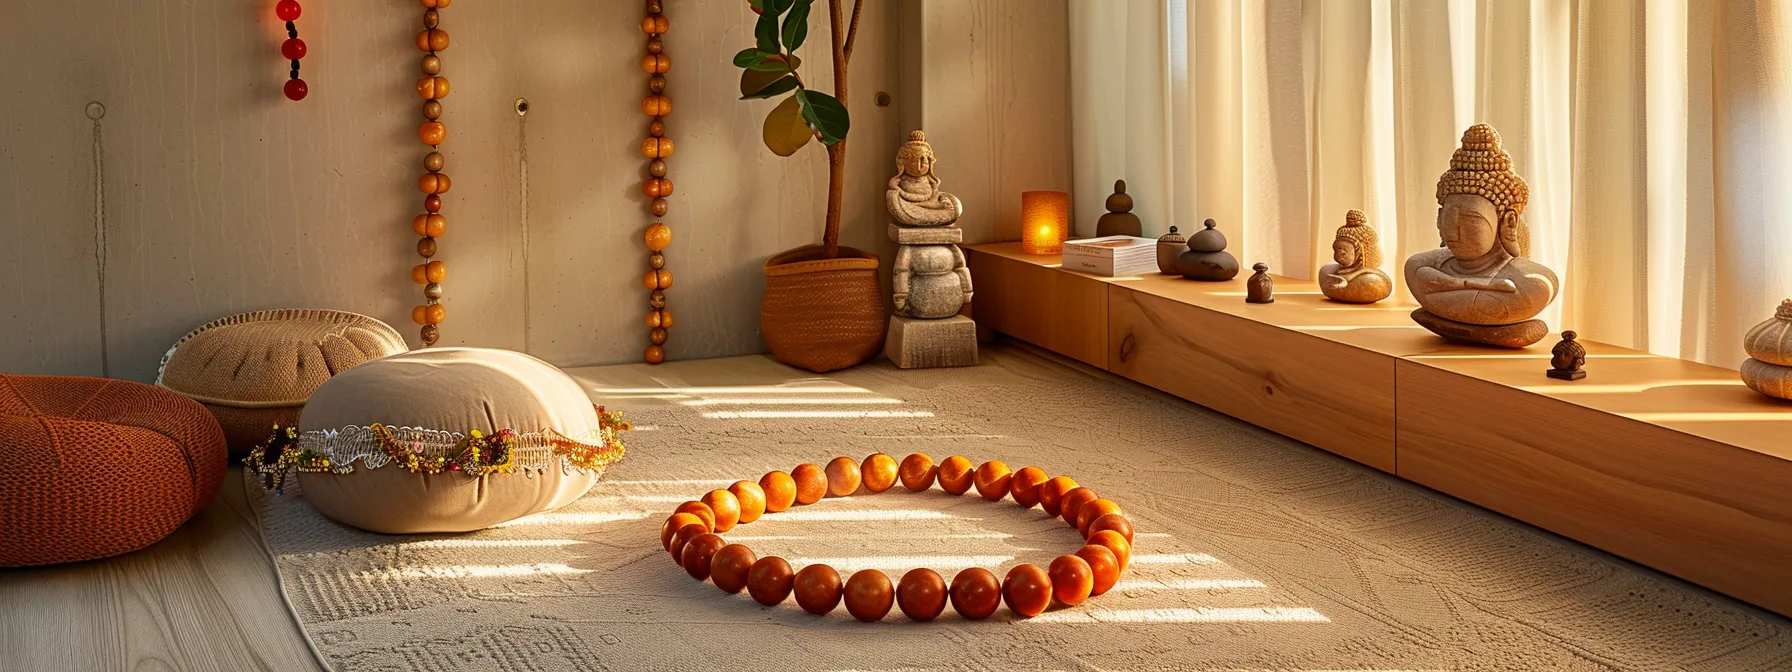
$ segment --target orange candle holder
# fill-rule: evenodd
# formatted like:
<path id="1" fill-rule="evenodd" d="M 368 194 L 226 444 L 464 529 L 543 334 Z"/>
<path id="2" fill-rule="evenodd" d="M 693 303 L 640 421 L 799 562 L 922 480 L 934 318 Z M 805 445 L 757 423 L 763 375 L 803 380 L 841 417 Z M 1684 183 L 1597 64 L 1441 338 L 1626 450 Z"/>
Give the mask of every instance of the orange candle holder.
<path id="1" fill-rule="evenodd" d="M 1069 226 L 1069 194 L 1057 191 L 1027 191 L 1022 193 L 1022 249 L 1024 253 L 1036 255 L 1057 255 L 1062 253 L 1063 243 L 1068 238 Z"/>

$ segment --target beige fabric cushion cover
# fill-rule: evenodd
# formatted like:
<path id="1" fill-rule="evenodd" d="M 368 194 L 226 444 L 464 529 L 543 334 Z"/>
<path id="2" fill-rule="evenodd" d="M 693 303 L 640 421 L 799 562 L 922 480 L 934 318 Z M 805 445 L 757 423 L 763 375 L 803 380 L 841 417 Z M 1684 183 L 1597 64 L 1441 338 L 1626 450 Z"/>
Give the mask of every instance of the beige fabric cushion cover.
<path id="1" fill-rule="evenodd" d="M 364 364 L 334 377 L 316 391 L 305 408 L 299 426 L 306 431 L 378 424 L 464 432 L 475 429 L 488 433 L 507 428 L 522 433 L 551 429 L 573 438 L 600 428 L 598 417 L 584 389 L 562 371 L 538 359 L 511 351 L 469 348 L 434 348 L 397 355 Z M 328 518 L 369 531 L 398 534 L 472 531 L 565 505 L 581 497 L 597 482 L 598 474 L 563 473 L 558 466 L 538 472 L 517 471 L 474 478 L 455 472 L 432 475 L 413 474 L 396 464 L 370 470 L 359 465 L 349 474 L 299 473 L 298 478 L 305 497 Z"/>
<path id="2" fill-rule="evenodd" d="M 239 314 L 213 321 L 187 334 L 172 348 L 156 383 L 205 405 L 222 424 L 230 450 L 242 453 L 267 440 L 273 424 L 291 425 L 298 421 L 301 409 L 313 391 L 334 375 L 367 361 L 408 350 L 405 340 L 390 326 L 374 318 L 348 312 L 328 310 L 276 310 Z"/>

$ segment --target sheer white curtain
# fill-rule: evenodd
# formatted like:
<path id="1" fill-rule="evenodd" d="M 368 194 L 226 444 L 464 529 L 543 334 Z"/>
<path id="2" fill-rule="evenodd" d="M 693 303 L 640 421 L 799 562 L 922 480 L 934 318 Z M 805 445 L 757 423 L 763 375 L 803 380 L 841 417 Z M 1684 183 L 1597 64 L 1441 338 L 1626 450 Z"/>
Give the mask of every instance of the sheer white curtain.
<path id="1" fill-rule="evenodd" d="M 1077 219 L 1088 235 L 1114 179 L 1125 178 L 1150 236 L 1215 217 L 1243 263 L 1267 262 L 1280 274 L 1307 278 L 1328 259 L 1330 237 L 1349 208 L 1362 209 L 1381 233 L 1386 268 L 1397 280 L 1404 257 L 1436 246 L 1434 187 L 1464 129 L 1480 121 L 1496 126 L 1531 192 L 1526 218 L 1533 235 L 1532 256 L 1562 275 L 1564 294 L 1543 316 L 1552 326 L 1579 330 L 1586 338 L 1729 366 L 1741 363 L 1740 336 L 1792 293 L 1792 52 L 1792 7 L 1774 0 L 1071 0 L 1074 197 Z"/>

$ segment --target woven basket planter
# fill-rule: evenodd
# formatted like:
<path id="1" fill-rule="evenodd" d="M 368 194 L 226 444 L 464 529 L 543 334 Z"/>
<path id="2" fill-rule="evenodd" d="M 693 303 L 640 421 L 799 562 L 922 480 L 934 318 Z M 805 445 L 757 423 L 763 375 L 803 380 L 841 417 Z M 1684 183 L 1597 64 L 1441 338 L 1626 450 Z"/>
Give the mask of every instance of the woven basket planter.
<path id="1" fill-rule="evenodd" d="M 775 357 L 788 364 L 818 373 L 853 367 L 876 356 L 882 349 L 887 319 L 878 278 L 879 259 L 873 254 L 842 245 L 834 258 L 826 258 L 821 245 L 811 245 L 780 253 L 764 263 L 767 283 L 761 313 L 761 331 Z"/>
<path id="2" fill-rule="evenodd" d="M 329 310 L 290 309 L 253 312 L 222 318 L 201 326 L 180 339 L 165 355 L 155 383 L 203 404 L 221 423 L 231 452 L 244 453 L 268 439 L 272 425 L 295 425 L 310 394 L 334 375 L 364 362 L 409 350 L 405 341 L 392 327 L 374 318 L 349 312 Z"/>

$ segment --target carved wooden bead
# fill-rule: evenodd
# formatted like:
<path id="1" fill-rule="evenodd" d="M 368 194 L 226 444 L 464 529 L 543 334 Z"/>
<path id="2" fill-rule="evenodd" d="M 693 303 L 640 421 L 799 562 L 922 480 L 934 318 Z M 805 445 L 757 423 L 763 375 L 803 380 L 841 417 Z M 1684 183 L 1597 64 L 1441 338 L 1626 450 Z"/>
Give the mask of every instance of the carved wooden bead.
<path id="1" fill-rule="evenodd" d="M 651 270 L 644 275 L 643 282 L 647 288 L 662 290 L 672 287 L 672 274 L 668 269 Z"/>
<path id="2" fill-rule="evenodd" d="M 650 295 L 650 306 L 657 309 L 660 308 L 664 308 L 666 304 L 666 298 L 663 291 L 655 290 Z"/>
<path id="3" fill-rule="evenodd" d="M 439 52 L 447 49 L 449 45 L 449 36 L 447 31 L 433 28 L 416 33 L 416 44 L 420 50 L 428 52 Z"/>
<path id="4" fill-rule="evenodd" d="M 672 324 L 672 317 L 669 311 L 663 309 L 649 311 L 645 319 L 646 325 L 650 328 L 669 328 Z"/>
<path id="5" fill-rule="evenodd" d="M 663 92 L 667 86 L 667 79 L 662 75 L 655 74 L 649 80 L 649 91 L 656 94 Z"/>
<path id="6" fill-rule="evenodd" d="M 650 35 L 659 35 L 667 33 L 669 29 L 669 20 L 663 15 L 658 13 L 645 17 L 643 21 L 642 28 L 644 32 Z"/>
<path id="7" fill-rule="evenodd" d="M 665 133 L 665 125 L 662 118 L 656 116 L 650 123 L 648 129 L 650 135 L 656 137 L 662 137 Z"/>
<path id="8" fill-rule="evenodd" d="M 649 74 L 656 74 L 668 72 L 670 68 L 670 61 L 669 56 L 661 53 L 650 53 L 643 56 L 641 63 L 642 69 Z"/>
<path id="9" fill-rule="evenodd" d="M 659 253 L 656 253 L 649 256 L 650 268 L 657 269 L 662 269 L 665 265 L 665 258 L 663 254 Z"/>
<path id="10" fill-rule="evenodd" d="M 424 74 L 431 75 L 436 75 L 440 73 L 442 62 L 440 57 L 435 54 L 427 54 L 422 58 L 421 65 L 421 69 Z"/>
<path id="11" fill-rule="evenodd" d="M 429 283 L 425 286 L 424 293 L 426 298 L 434 300 L 442 298 L 443 292 L 443 286 L 439 283 Z"/>
<path id="12" fill-rule="evenodd" d="M 443 194 L 448 192 L 451 187 L 451 179 L 444 173 L 428 173 L 420 178 L 419 183 L 420 190 L 429 194 Z"/>
<path id="13" fill-rule="evenodd" d="M 649 163 L 649 172 L 652 177 L 664 177 L 667 173 L 667 165 L 664 160 L 656 159 Z"/>
<path id="14" fill-rule="evenodd" d="M 428 28 L 433 29 L 438 27 L 439 23 L 439 14 L 433 7 L 424 13 L 424 25 Z"/>
<path id="15" fill-rule="evenodd" d="M 420 336 L 423 342 L 427 345 L 434 345 L 439 339 L 439 328 L 435 325 L 426 325 L 421 328 Z M 443 3 L 447 0 L 441 0 Z"/>
<path id="16" fill-rule="evenodd" d="M 426 76 L 418 80 L 416 88 L 420 96 L 425 99 L 436 100 L 443 99 L 449 94 L 450 88 L 449 80 L 445 77 L 437 76 Z"/>
<path id="17" fill-rule="evenodd" d="M 666 96 L 655 94 L 644 98 L 642 105 L 643 113 L 649 116 L 661 117 L 670 115 L 672 110 L 672 105 L 670 99 Z"/>
<path id="18" fill-rule="evenodd" d="M 649 39 L 646 45 L 647 52 L 651 54 L 659 54 L 663 52 L 663 43 L 661 39 L 657 37 L 654 37 Z"/>
<path id="19" fill-rule="evenodd" d="M 424 203 L 426 211 L 433 213 L 441 211 L 442 201 L 440 196 L 432 193 L 426 196 Z"/>
<path id="20" fill-rule="evenodd" d="M 657 364 L 662 363 L 665 359 L 665 354 L 663 348 L 657 345 L 653 345 L 646 348 L 644 352 L 644 360 L 650 364 Z"/>
<path id="21" fill-rule="evenodd" d="M 663 138 L 649 137 L 642 142 L 642 155 L 647 158 L 662 158 L 669 157 L 674 152 L 674 144 L 671 138 Z"/>
<path id="22" fill-rule="evenodd" d="M 650 333 L 650 340 L 653 345 L 662 345 L 666 343 L 668 336 L 666 328 L 653 328 Z"/>
<path id="23" fill-rule="evenodd" d="M 667 178 L 650 178 L 643 183 L 643 193 L 650 198 L 662 198 L 669 196 L 673 193 L 673 186 L 671 181 Z"/>
<path id="24" fill-rule="evenodd" d="M 424 158 L 424 167 L 430 172 L 440 172 L 445 166 L 445 158 L 440 152 L 432 151 Z"/>
<path id="25" fill-rule="evenodd" d="M 438 100 L 426 100 L 423 106 L 423 114 L 426 119 L 433 120 L 439 119 L 443 111 L 443 106 Z"/>
<path id="26" fill-rule="evenodd" d="M 656 216 L 664 216 L 669 210 L 669 205 L 665 198 L 656 198 L 651 202 L 650 211 Z"/>
<path id="27" fill-rule="evenodd" d="M 433 257 L 437 251 L 437 242 L 432 238 L 425 237 L 420 239 L 417 245 L 417 250 L 419 255 L 427 259 Z"/>

